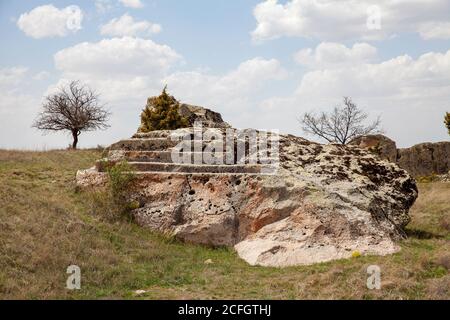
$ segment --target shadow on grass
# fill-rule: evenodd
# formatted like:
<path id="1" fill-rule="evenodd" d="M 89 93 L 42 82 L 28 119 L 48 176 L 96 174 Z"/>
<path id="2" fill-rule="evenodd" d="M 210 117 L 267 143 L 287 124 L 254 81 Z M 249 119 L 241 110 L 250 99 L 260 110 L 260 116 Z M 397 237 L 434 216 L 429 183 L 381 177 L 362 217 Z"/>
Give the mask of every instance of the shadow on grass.
<path id="1" fill-rule="evenodd" d="M 409 238 L 424 239 L 440 239 L 445 238 L 441 235 L 430 232 L 413 228 L 415 229 L 406 229 L 405 231 L 407 235 Z"/>

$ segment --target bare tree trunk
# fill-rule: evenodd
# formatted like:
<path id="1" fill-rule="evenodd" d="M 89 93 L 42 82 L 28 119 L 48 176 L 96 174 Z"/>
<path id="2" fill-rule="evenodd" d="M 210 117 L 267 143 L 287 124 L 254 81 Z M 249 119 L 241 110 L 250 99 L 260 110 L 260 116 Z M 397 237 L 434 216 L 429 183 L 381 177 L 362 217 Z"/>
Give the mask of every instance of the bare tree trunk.
<path id="1" fill-rule="evenodd" d="M 72 149 L 77 149 L 78 139 L 79 132 L 77 130 L 73 130 L 72 133 L 73 138 Z"/>

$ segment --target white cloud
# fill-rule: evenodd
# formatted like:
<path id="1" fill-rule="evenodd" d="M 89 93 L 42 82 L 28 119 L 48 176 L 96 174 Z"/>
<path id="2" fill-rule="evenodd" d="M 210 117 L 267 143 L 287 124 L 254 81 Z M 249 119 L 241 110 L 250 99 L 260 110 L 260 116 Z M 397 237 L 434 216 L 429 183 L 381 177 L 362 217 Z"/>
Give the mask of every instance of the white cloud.
<path id="1" fill-rule="evenodd" d="M 15 85 L 19 83 L 25 76 L 28 71 L 28 68 L 22 66 L 19 66 L 15 67 L 11 67 L 0 69 L 0 87 Z"/>
<path id="2" fill-rule="evenodd" d="M 268 80 L 280 80 L 286 77 L 287 73 L 281 66 L 280 62 L 275 59 L 268 60 L 258 57 L 243 62 L 235 69 L 223 75 L 214 75 L 203 71 L 177 72 L 170 75 L 163 80 L 175 93 L 187 101 L 200 101 L 200 103 L 206 103 L 209 101 L 214 104 L 221 103 L 225 104 L 229 101 L 235 99 L 241 99 L 262 87 Z"/>
<path id="3" fill-rule="evenodd" d="M 124 74 L 139 75 L 143 76 L 148 75 L 158 76 L 168 70 L 167 69 L 182 58 L 178 53 L 168 46 L 158 44 L 149 39 L 126 37 L 122 38 L 104 39 L 96 43 L 84 42 L 57 52 L 54 57 L 57 69 L 66 72 L 96 74 L 117 77 Z"/>
<path id="4" fill-rule="evenodd" d="M 41 81 L 46 79 L 50 77 L 50 73 L 47 71 L 42 71 L 33 76 L 33 79 L 36 80 Z"/>
<path id="5" fill-rule="evenodd" d="M 44 5 L 35 8 L 29 12 L 22 14 L 17 21 L 17 26 L 28 36 L 38 39 L 48 37 L 63 37 L 67 35 L 71 32 L 73 33 L 81 29 L 81 25 L 83 18 L 83 14 L 80 8 L 74 5 L 61 9 L 57 8 L 52 5 Z"/>
<path id="6" fill-rule="evenodd" d="M 431 22 L 429 23 L 423 24 L 419 29 L 420 34 L 422 38 L 426 40 L 435 39 L 450 39 L 450 22 Z"/>
<path id="7" fill-rule="evenodd" d="M 19 148 L 28 147 L 33 149 L 37 149 L 37 140 L 43 146 L 51 141 L 56 141 L 53 139 L 44 139 L 31 128 L 34 118 L 39 110 L 42 97 L 43 84 L 34 80 L 35 75 L 26 67 L 22 66 L 14 66 L 0 69 L 0 90 L 2 93 L 0 96 L 0 148 Z"/>
<path id="8" fill-rule="evenodd" d="M 95 0 L 95 6 L 98 12 L 103 13 L 104 13 L 110 10 L 114 7 L 114 3 L 113 5 L 112 0 Z"/>
<path id="9" fill-rule="evenodd" d="M 135 21 L 132 16 L 125 14 L 119 18 L 115 18 L 111 20 L 106 24 L 101 26 L 100 31 L 102 35 L 119 36 L 127 36 L 148 35 L 158 33 L 161 31 L 161 26 L 158 24 L 154 24 L 148 21 Z"/>
<path id="10" fill-rule="evenodd" d="M 142 8 L 143 6 L 143 2 L 142 4 L 141 0 L 119 0 L 125 7 L 136 8 Z"/>
<path id="11" fill-rule="evenodd" d="M 324 42 L 319 44 L 315 50 L 310 48 L 301 50 L 294 54 L 294 59 L 297 64 L 306 66 L 312 68 L 326 68 L 341 67 L 347 65 L 352 65 L 362 63 L 370 62 L 375 60 L 377 56 L 377 49 L 374 47 L 366 43 L 355 43 L 352 48 L 348 48 L 344 45 L 339 43 Z"/>
<path id="12" fill-rule="evenodd" d="M 156 87 L 160 89 L 160 79 L 167 75 L 171 68 L 182 60 L 181 56 L 169 46 L 158 44 L 148 39 L 124 37 L 120 38 L 105 39 L 94 43 L 84 42 L 57 52 L 54 56 L 55 65 L 58 70 L 63 71 L 63 79 L 78 79 L 83 80 L 97 89 L 109 100 L 132 99 L 143 99 L 147 92 Z"/>
<path id="13" fill-rule="evenodd" d="M 285 77 L 287 73 L 276 59 L 267 60 L 260 58 L 256 58 L 243 62 L 235 69 L 223 75 L 216 75 L 203 71 L 177 72 L 171 72 L 172 67 L 180 61 L 181 57 L 172 49 L 168 46 L 157 44 L 150 40 L 127 37 L 108 39 L 95 43 L 83 43 L 61 50 L 54 57 L 56 68 L 64 73 L 58 85 L 72 79 L 80 79 L 96 88 L 110 101 L 133 100 L 142 104 L 150 93 L 157 94 L 164 84 L 168 84 L 171 92 L 184 101 L 207 104 L 226 104 L 232 100 L 234 104 L 238 101 L 246 99 L 250 92 L 254 92 L 270 80 L 279 80 Z"/>
<path id="14" fill-rule="evenodd" d="M 224 119 L 229 122 L 238 127 L 250 126 L 250 124 L 257 125 L 255 121 L 260 117 L 258 106 L 262 95 L 274 81 L 282 80 L 287 76 L 287 72 L 282 67 L 279 61 L 275 59 L 265 59 L 257 57 L 243 62 L 236 68 L 224 74 L 215 74 L 205 71 L 177 72 L 171 74 L 162 80 L 163 83 L 168 85 L 169 92 L 173 93 L 178 99 L 184 102 L 201 105 L 219 112 L 223 115 Z"/>
<path id="15" fill-rule="evenodd" d="M 267 99 L 263 104 L 264 112 L 273 117 L 269 120 L 284 126 L 286 130 L 301 134 L 297 120 L 287 121 L 285 119 L 295 119 L 305 111 L 316 110 L 326 110 L 341 102 L 342 96 L 351 96 L 357 104 L 373 115 L 381 114 L 384 127 L 388 136 L 397 141 L 400 146 L 409 146 L 418 142 L 447 140 L 448 136 L 442 123 L 443 116 L 450 107 L 450 50 L 445 53 L 427 53 L 415 59 L 407 55 L 400 56 L 377 63 L 358 62 L 353 65 L 345 65 L 311 70 L 305 74 L 294 92 L 287 96 Z"/>
<path id="16" fill-rule="evenodd" d="M 376 64 L 359 64 L 349 67 L 311 71 L 305 75 L 297 91 L 301 95 L 313 96 L 318 94 L 339 96 L 349 94 L 367 97 L 387 97 L 407 100 L 417 99 L 444 94 L 445 96 L 450 97 L 450 50 L 446 53 L 427 53 L 415 60 L 407 55 L 401 56 Z"/>
<path id="17" fill-rule="evenodd" d="M 450 2 L 446 0 L 429 0 L 425 2 L 417 0 L 402 0 L 398 1 L 386 0 L 375 1 L 369 0 L 362 0 L 358 1 L 350 0 L 335 1 L 331 0 L 290 0 L 283 4 L 275 0 L 267 0 L 256 5 L 253 13 L 258 25 L 252 33 L 253 40 L 264 40 L 273 39 L 285 36 L 296 37 L 315 38 L 326 41 L 338 39 L 361 39 L 365 40 L 384 39 L 400 32 L 419 32 L 425 39 L 427 34 L 420 31 L 424 24 L 449 21 L 450 15 Z M 381 20 L 380 29 L 368 28 L 367 23 L 372 13 L 369 9 L 375 5 L 379 10 Z"/>
<path id="18" fill-rule="evenodd" d="M 39 98 L 35 96 L 19 92 L 16 87 L 11 91 L 7 92 L 0 97 L 0 118 L 2 118 L 0 122 L 2 129 L 0 132 L 4 130 L 5 127 L 10 127 L 18 124 L 18 122 L 22 121 L 21 117 L 24 115 L 24 110 L 30 110 L 30 107 L 37 106 L 39 102 Z M 7 132 L 4 132 L 2 137 L 9 137 L 14 136 Z M 30 114 L 26 116 L 29 121 L 29 125 L 31 126 Z M 10 119 L 16 116 L 16 119 L 12 120 Z M 9 118 L 9 121 L 5 121 L 6 118 Z"/>

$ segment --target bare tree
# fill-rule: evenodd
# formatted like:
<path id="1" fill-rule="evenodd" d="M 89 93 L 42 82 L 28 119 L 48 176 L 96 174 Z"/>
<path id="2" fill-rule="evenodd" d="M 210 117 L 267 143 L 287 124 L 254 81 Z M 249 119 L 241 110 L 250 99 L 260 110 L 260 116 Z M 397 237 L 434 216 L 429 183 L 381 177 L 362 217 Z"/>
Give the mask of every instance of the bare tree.
<path id="1" fill-rule="evenodd" d="M 305 132 L 322 138 L 331 143 L 337 143 L 346 144 L 356 137 L 373 133 L 377 133 L 381 132 L 380 125 L 380 117 L 370 124 L 364 124 L 369 115 L 357 107 L 349 97 L 344 97 L 344 105 L 335 107 L 332 112 L 328 113 L 323 112 L 317 116 L 311 113 L 305 113 L 300 120 L 302 127 Z"/>
<path id="2" fill-rule="evenodd" d="M 57 93 L 47 96 L 43 104 L 43 110 L 38 116 L 33 125 L 33 127 L 46 131 L 69 131 L 73 138 L 72 148 L 76 150 L 79 136 L 83 131 L 93 131 L 99 129 L 103 130 L 109 127 L 107 123 L 110 113 L 104 109 L 104 106 L 99 104 L 99 95 L 90 88 L 83 85 L 78 81 L 73 81 L 67 86 L 60 87 Z"/>

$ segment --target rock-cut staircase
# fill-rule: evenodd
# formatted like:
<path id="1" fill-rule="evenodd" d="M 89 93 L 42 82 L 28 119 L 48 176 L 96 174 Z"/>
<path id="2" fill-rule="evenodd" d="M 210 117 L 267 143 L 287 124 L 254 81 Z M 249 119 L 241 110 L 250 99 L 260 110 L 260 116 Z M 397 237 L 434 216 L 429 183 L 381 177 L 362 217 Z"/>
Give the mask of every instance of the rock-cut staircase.
<path id="1" fill-rule="evenodd" d="M 235 129 L 232 136 L 225 134 L 225 129 L 215 129 L 220 139 L 203 139 L 203 134 L 197 138 L 192 127 L 173 131 L 169 130 L 155 131 L 147 133 L 136 133 L 132 138 L 123 140 L 113 144 L 107 149 L 107 157 L 96 162 L 96 168 L 97 172 L 106 172 L 107 168 L 119 162 L 126 161 L 138 174 L 149 173 L 209 174 L 265 174 L 272 173 L 277 164 L 275 154 L 270 148 L 271 144 L 269 134 L 268 143 L 262 147 L 252 142 L 263 141 L 263 137 L 253 141 L 247 136 L 241 136 Z"/>
<path id="2" fill-rule="evenodd" d="M 77 171 L 77 185 L 81 187 L 104 187 L 110 176 L 107 169 L 119 162 L 126 161 L 133 167 L 137 176 L 127 188 L 127 201 L 133 204 L 131 214 L 137 224 L 158 232 L 172 235 L 186 242 L 216 246 L 233 246 L 241 258 L 251 264 L 277 267 L 308 264 L 352 257 L 352 253 L 385 255 L 399 251 L 399 247 L 396 243 L 403 235 L 403 228 L 409 221 L 408 210 L 418 195 L 415 181 L 405 171 L 369 152 L 354 146 L 345 146 L 333 144 L 322 145 L 294 136 L 268 133 L 267 145 L 264 140 L 266 133 L 254 130 L 236 130 L 223 122 L 220 115 L 192 107 L 194 118 L 190 128 L 136 134 L 132 137 L 113 144 L 107 148 L 105 158 L 97 162 L 94 168 Z M 214 127 L 199 126 L 198 117 Z"/>

